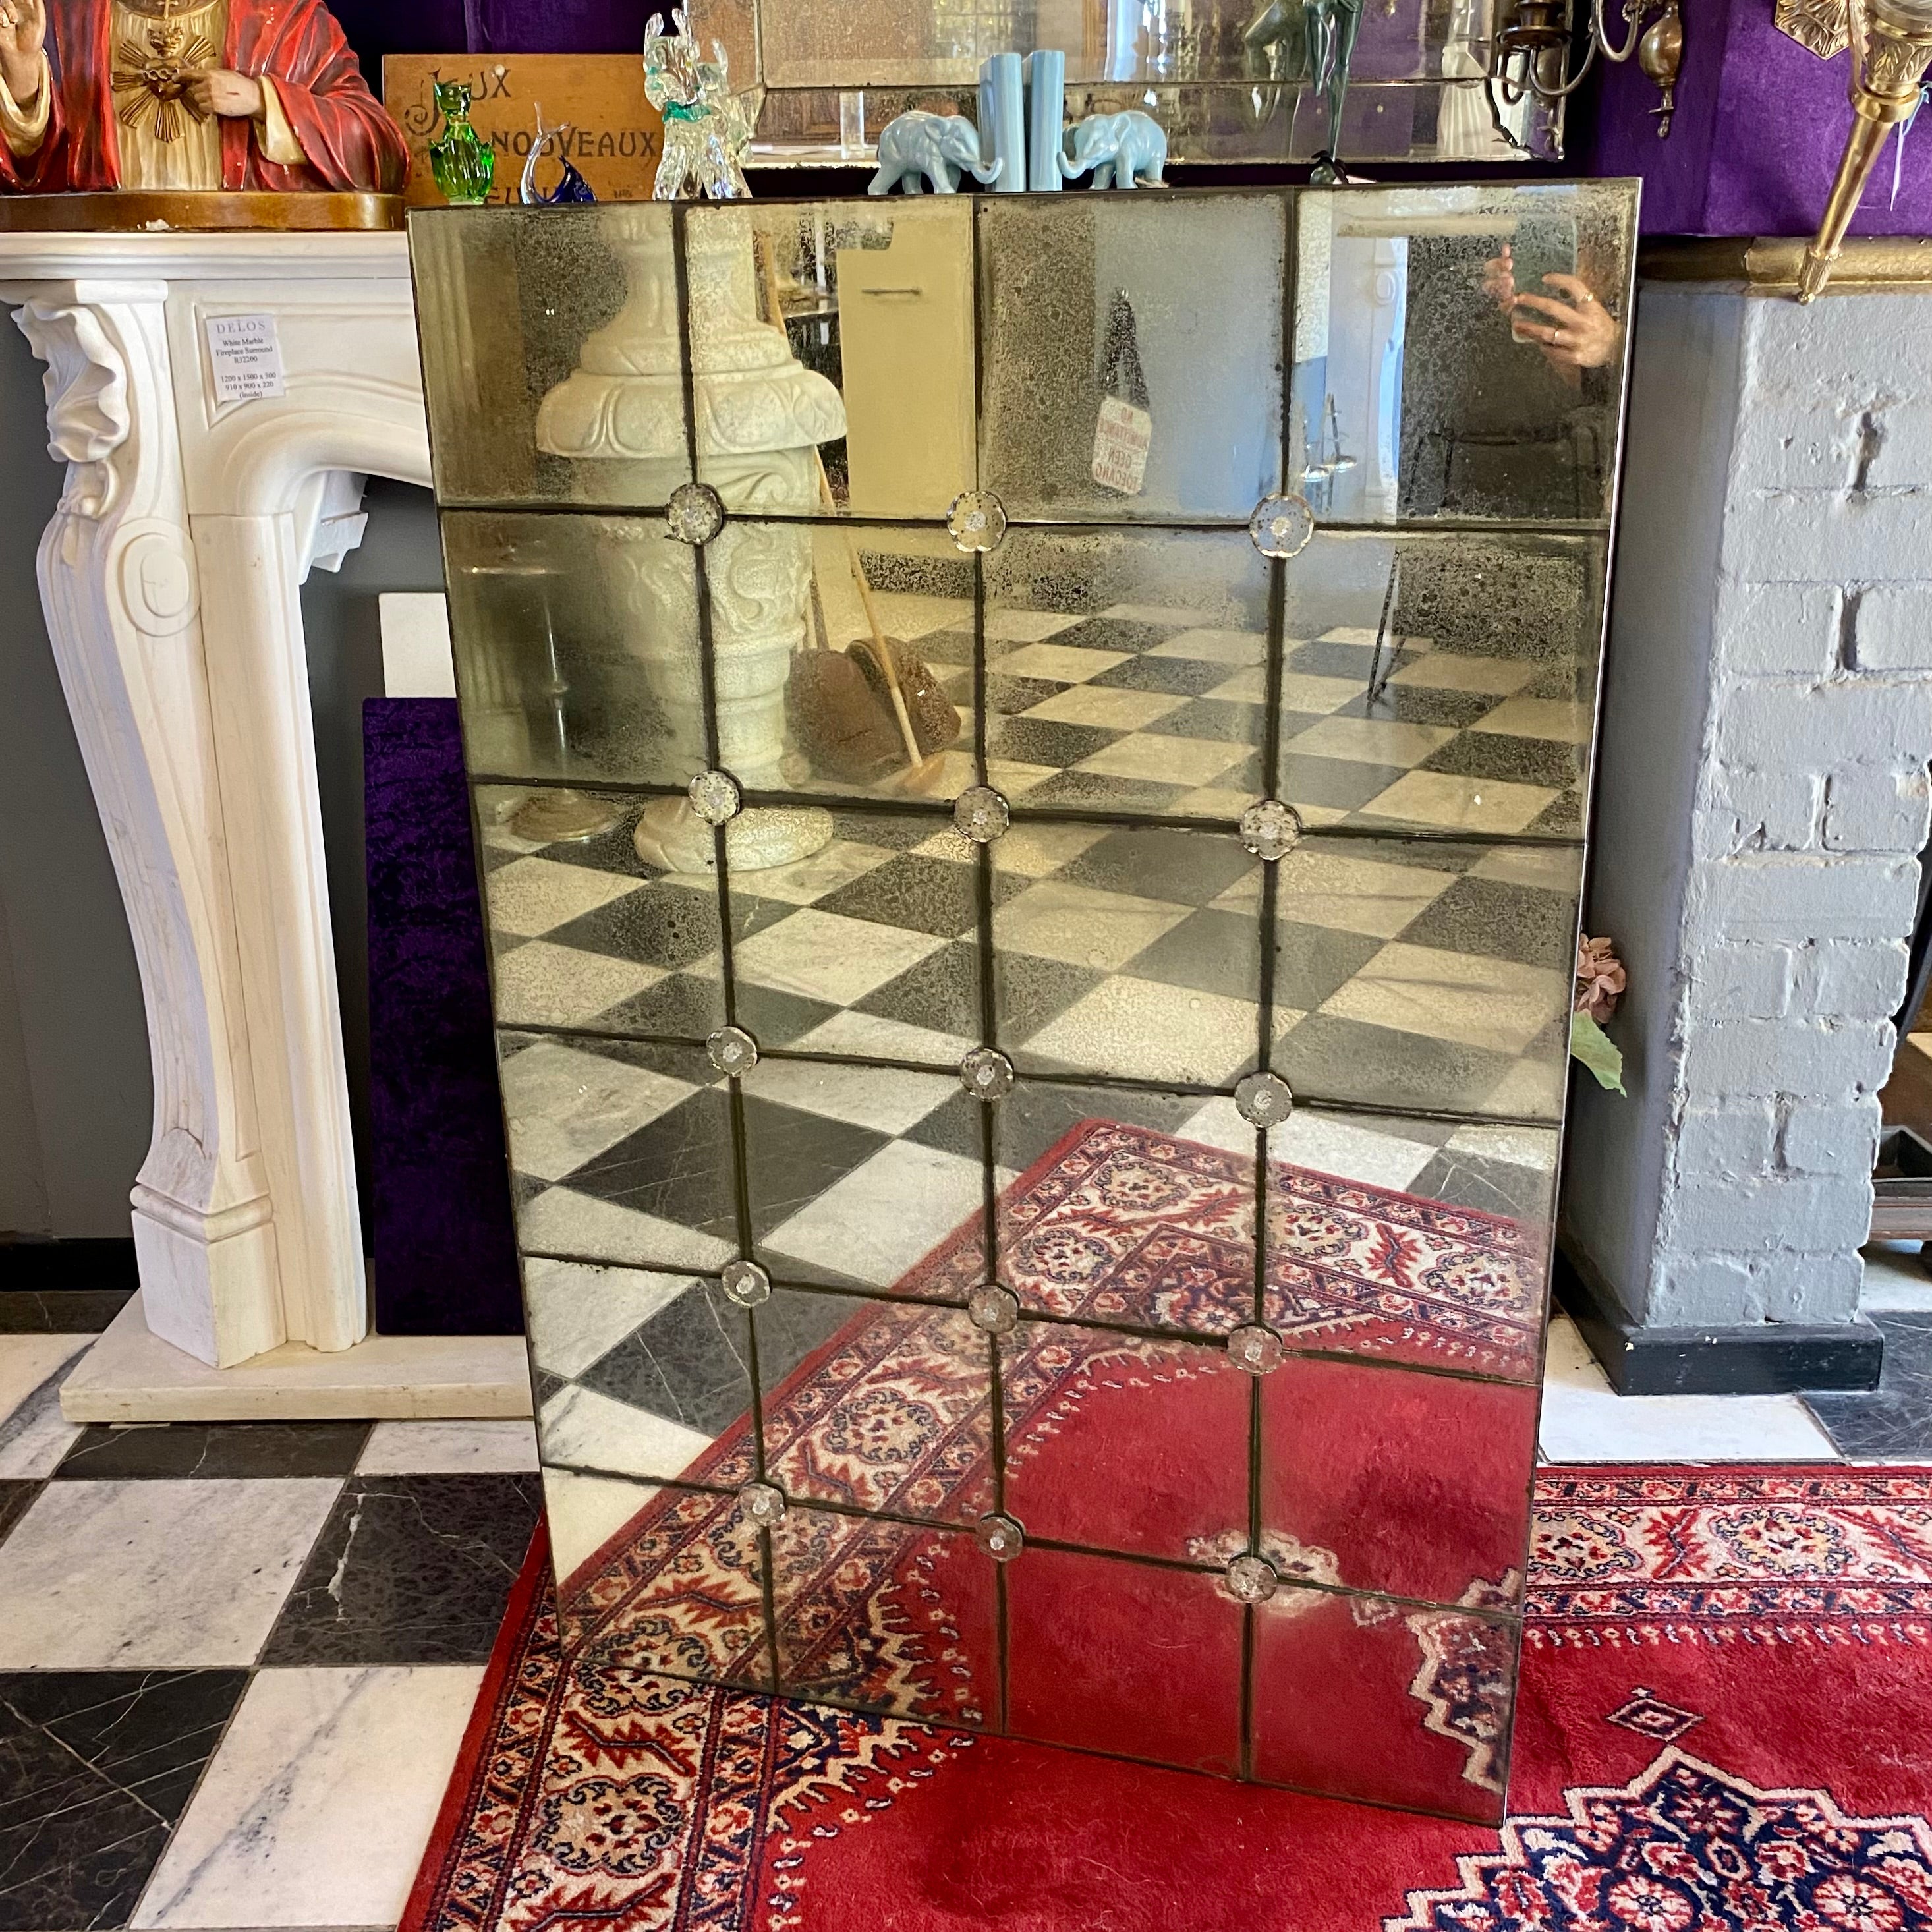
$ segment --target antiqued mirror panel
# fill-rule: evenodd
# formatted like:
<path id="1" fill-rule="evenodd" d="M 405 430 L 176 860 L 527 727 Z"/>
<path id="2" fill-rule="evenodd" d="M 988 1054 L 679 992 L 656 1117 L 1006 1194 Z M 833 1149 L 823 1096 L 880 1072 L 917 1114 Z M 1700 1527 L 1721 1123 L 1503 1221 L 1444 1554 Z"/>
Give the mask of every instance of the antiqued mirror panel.
<path id="1" fill-rule="evenodd" d="M 547 468 L 538 411 L 594 360 L 571 287 L 523 416 L 483 422 L 468 344 L 526 322 L 528 280 L 451 267 L 562 249 L 514 210 L 419 225 L 450 593 L 531 1355 L 565 1638 L 612 1673 L 721 1684 L 1483 1823 L 1501 1815 L 1513 1713 L 1618 429 L 1632 194 L 1598 184 L 744 203 L 646 212 L 628 247 L 656 347 L 694 402 L 685 493 L 653 505 L 620 454 Z M 1610 316 L 1616 352 L 1563 375 L 1499 299 L 1508 261 L 1588 283 Z M 636 342 L 603 394 L 628 407 L 661 372 Z M 472 485 L 500 436 L 524 439 L 499 492 Z"/>

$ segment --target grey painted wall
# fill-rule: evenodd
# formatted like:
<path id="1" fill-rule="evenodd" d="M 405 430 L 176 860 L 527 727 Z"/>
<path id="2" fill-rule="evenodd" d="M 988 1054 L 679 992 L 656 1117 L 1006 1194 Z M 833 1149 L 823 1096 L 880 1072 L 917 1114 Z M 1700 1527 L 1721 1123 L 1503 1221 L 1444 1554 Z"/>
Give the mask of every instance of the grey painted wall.
<path id="1" fill-rule="evenodd" d="M 40 614 L 34 551 L 59 494 L 62 472 L 46 454 L 40 367 L 15 329 L 0 325 L 0 604 L 9 617 L 0 661 L 0 1233 L 110 1238 L 129 1234 L 128 1194 L 149 1139 L 152 1095 L 142 995 L 121 900 Z M 379 480 L 370 484 L 368 535 L 337 575 L 316 572 L 303 590 L 322 802 L 360 1178 L 367 1186 L 368 1042 L 361 704 L 382 690 L 376 598 L 382 590 L 440 589 L 442 575 L 428 493 Z"/>

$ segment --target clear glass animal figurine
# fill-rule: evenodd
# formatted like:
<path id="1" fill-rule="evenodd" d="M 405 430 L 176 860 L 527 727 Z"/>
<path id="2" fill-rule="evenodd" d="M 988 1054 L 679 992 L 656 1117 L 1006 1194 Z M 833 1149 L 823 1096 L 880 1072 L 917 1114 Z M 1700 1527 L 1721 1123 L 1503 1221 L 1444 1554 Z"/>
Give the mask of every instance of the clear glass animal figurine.
<path id="1" fill-rule="evenodd" d="M 646 96 L 663 116 L 664 152 L 654 182 L 654 197 L 667 200 L 699 196 L 720 200 L 746 198 L 750 192 L 741 161 L 752 132 L 752 114 L 747 103 L 730 91 L 728 56 L 722 44 L 713 41 L 711 60 L 704 59 L 682 9 L 670 10 L 674 32 L 664 34 L 654 20 L 646 34 L 643 51 Z"/>

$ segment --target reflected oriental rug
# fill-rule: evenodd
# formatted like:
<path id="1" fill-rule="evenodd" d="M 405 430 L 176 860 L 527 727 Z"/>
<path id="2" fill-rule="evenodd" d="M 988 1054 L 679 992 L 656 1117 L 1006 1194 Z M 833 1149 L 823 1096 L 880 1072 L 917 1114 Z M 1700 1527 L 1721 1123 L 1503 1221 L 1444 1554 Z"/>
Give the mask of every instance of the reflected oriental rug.
<path id="1" fill-rule="evenodd" d="M 1675 1468 L 1544 1471 L 1538 1477 L 1509 1814 L 1500 1831 L 626 1670 L 578 1612 L 559 1618 L 541 1534 L 512 1598 L 401 1932 L 1932 1932 L 1932 1471 Z M 1482 1660 L 1444 1654 L 1410 1684 L 1412 1730 L 1476 1787 L 1501 1788 L 1485 1740 L 1496 1688 Z M 840 1668 L 928 1680 L 921 1708 L 933 1709 L 971 1659 L 919 1628 L 912 1575 L 865 1596 Z M 690 1535 L 679 1520 L 714 1506 L 666 1494 L 579 1573 L 652 1574 L 660 1547 L 698 1567 L 731 1628 L 730 1532 Z M 1527 1270 L 1470 1265 L 1452 1272 L 1504 1346 Z M 801 1408 L 848 1345 L 802 1366 L 786 1393 Z M 1105 1405 L 1054 1406 L 1055 1426 L 1076 1429 Z M 1408 1620 L 1426 1663 L 1438 1613 Z M 1347 1729 L 1347 1698 L 1329 1699 L 1324 1726 Z M 1503 1262 L 1512 1224 L 1495 1222 L 1489 1249 Z M 1184 1703 L 1190 1672 L 1177 1669 L 1165 1694 Z M 1431 1205 L 1384 1196 L 1398 1220 Z M 1417 1339 L 1413 1309 L 1392 1334 Z"/>

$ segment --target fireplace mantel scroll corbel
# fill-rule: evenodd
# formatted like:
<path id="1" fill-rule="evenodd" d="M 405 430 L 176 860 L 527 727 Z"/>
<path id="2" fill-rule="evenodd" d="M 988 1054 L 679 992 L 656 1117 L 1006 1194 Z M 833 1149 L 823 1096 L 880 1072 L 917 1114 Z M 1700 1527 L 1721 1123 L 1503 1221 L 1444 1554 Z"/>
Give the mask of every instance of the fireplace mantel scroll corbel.
<path id="1" fill-rule="evenodd" d="M 68 466 L 65 490 L 39 548 L 39 582 L 53 652 L 126 906 L 147 1009 L 154 1094 L 154 1134 L 131 1198 L 142 1293 L 95 1356 L 173 1346 L 202 1384 L 182 1412 L 226 1413 L 202 1371 L 298 1357 L 336 1358 L 340 1383 L 369 1351 L 368 1310 L 298 590 L 311 564 L 335 560 L 360 536 L 353 503 L 368 472 L 426 484 L 429 466 L 406 244 L 400 234 L 0 234 L 0 292 L 46 370 L 50 452 Z M 212 363 L 207 320 L 241 314 L 271 317 L 281 362 L 280 393 L 223 400 Z M 386 1356 L 380 1376 L 392 1392 L 372 1405 L 340 1394 L 334 1413 L 505 1413 L 505 1397 L 428 1397 Z M 104 1370 L 92 1360 L 75 1372 L 66 1406 L 80 1420 L 158 1412 L 98 1390 Z M 427 1361 L 419 1382 L 448 1380 Z"/>

